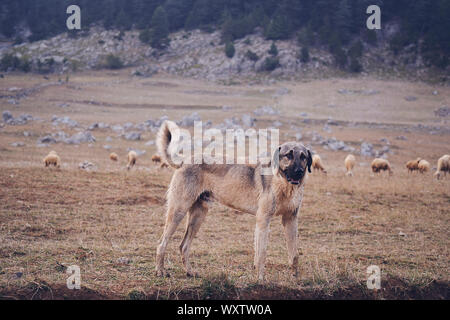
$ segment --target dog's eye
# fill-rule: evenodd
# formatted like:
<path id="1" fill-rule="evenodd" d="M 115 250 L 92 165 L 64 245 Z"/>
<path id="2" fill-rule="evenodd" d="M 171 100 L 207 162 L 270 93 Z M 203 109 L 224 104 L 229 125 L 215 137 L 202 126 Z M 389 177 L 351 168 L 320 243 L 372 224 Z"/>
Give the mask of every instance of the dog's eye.
<path id="1" fill-rule="evenodd" d="M 290 160 L 294 159 L 293 158 L 293 151 L 291 150 L 287 155 L 286 153 L 286 157 Z"/>

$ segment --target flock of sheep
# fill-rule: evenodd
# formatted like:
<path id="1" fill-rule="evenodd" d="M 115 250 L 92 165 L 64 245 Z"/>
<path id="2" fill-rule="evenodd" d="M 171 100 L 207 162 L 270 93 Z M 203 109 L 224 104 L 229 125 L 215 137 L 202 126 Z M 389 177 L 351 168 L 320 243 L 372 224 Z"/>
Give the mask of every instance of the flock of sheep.
<path id="1" fill-rule="evenodd" d="M 431 170 L 431 166 L 429 162 L 424 159 L 419 158 L 406 162 L 406 167 L 409 173 L 416 171 L 423 173 L 427 172 Z M 375 158 L 371 164 L 371 168 L 373 173 L 380 173 L 383 171 L 388 171 L 391 176 L 394 173 L 391 166 L 388 160 L 379 158 Z M 436 173 L 434 175 L 438 180 L 448 172 L 450 173 L 450 155 L 444 155 L 438 160 Z M 353 170 L 356 163 L 355 155 L 349 154 L 344 161 L 347 176 L 353 176 Z M 323 163 L 319 155 L 315 154 L 312 159 L 312 167 L 314 171 L 321 171 L 326 174 L 327 172 L 324 167 Z"/>
<path id="2" fill-rule="evenodd" d="M 417 159 L 406 162 L 406 167 L 409 173 L 416 171 L 423 173 L 430 171 L 430 163 L 424 159 L 418 158 Z M 438 180 L 449 172 L 450 174 L 450 155 L 444 155 L 438 160 L 436 173 L 434 175 Z M 383 171 L 388 171 L 391 176 L 393 173 L 392 168 L 388 160 L 379 158 L 377 158 L 372 161 L 371 166 L 372 172 L 376 173 L 380 173 Z M 45 167 L 54 166 L 60 169 L 61 160 L 55 151 L 51 151 L 43 160 Z M 355 155 L 349 154 L 344 161 L 347 176 L 353 176 L 353 170 L 356 163 Z M 315 154 L 312 159 L 312 167 L 314 171 L 321 171 L 326 174 L 327 172 L 319 155 Z M 130 151 L 127 155 L 127 170 L 130 170 L 136 163 L 138 157 L 136 151 Z M 153 155 L 151 159 L 153 163 L 160 164 L 161 168 L 169 167 L 166 163 L 164 163 L 159 155 Z M 118 161 L 118 155 L 114 152 L 109 155 L 110 160 L 114 161 Z"/>

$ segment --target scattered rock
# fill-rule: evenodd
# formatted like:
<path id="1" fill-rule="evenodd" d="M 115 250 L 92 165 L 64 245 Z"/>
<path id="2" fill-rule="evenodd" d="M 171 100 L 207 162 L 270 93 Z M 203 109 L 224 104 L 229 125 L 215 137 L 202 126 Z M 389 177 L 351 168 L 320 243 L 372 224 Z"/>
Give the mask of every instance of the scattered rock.
<path id="1" fill-rule="evenodd" d="M 26 145 L 22 142 L 14 142 L 16 143 L 11 143 L 11 146 L 16 147 L 22 147 Z"/>
<path id="2" fill-rule="evenodd" d="M 2 118 L 5 123 L 7 123 L 10 119 L 14 119 L 12 113 L 9 111 L 7 110 L 2 113 Z"/>
<path id="3" fill-rule="evenodd" d="M 409 96 L 405 97 L 405 100 L 409 102 L 415 101 L 419 99 L 418 98 L 414 96 Z"/>
<path id="4" fill-rule="evenodd" d="M 446 106 L 443 106 L 438 109 L 434 111 L 435 116 L 438 117 L 449 117 L 450 115 L 450 107 Z"/>
<path id="5" fill-rule="evenodd" d="M 398 136 L 397 135 L 396 140 L 407 141 L 408 139 L 404 136 Z"/>
<path id="6" fill-rule="evenodd" d="M 177 122 L 178 125 L 184 127 L 193 127 L 195 121 L 201 121 L 201 119 L 198 113 L 196 112 L 195 112 L 190 115 L 183 117 L 182 120 Z M 158 127 L 160 126 L 159 124 Z"/>
<path id="7" fill-rule="evenodd" d="M 124 137 L 127 140 L 132 141 L 136 141 L 141 140 L 141 133 L 137 132 L 131 132 L 124 134 L 123 138 Z"/>
<path id="8" fill-rule="evenodd" d="M 92 163 L 88 161 L 85 161 L 81 163 L 80 162 L 79 167 L 80 169 L 89 171 L 92 170 L 96 169 L 96 166 Z"/>
<path id="9" fill-rule="evenodd" d="M 373 145 L 369 143 L 365 142 L 364 141 L 361 145 L 361 147 L 360 152 L 362 156 L 370 157 L 374 156 L 374 154 Z"/>
<path id="10" fill-rule="evenodd" d="M 76 144 L 87 143 L 91 143 L 96 141 L 95 137 L 89 131 L 85 131 L 83 132 L 79 132 L 68 138 L 63 141 L 68 144 Z"/>
<path id="11" fill-rule="evenodd" d="M 67 116 L 63 117 L 59 117 L 55 115 L 53 115 L 51 120 L 54 126 L 55 125 L 60 125 L 58 124 L 66 125 L 70 127 L 77 127 L 78 125 L 77 121 L 71 119 Z"/>
<path id="12" fill-rule="evenodd" d="M 57 142 L 55 138 L 53 136 L 49 135 L 43 137 L 38 139 L 37 143 L 41 145 L 44 144 L 53 144 Z"/>
<path id="13" fill-rule="evenodd" d="M 129 258 L 125 257 L 120 257 L 122 258 L 119 258 L 115 261 L 119 264 L 122 264 L 127 265 L 131 263 L 133 261 Z"/>
<path id="14" fill-rule="evenodd" d="M 155 142 L 154 140 L 150 140 L 146 142 L 145 145 L 146 146 L 152 146 L 156 143 Z"/>
<path id="15" fill-rule="evenodd" d="M 266 115 L 278 115 L 280 111 L 276 110 L 270 106 L 262 106 L 254 111 L 255 114 L 259 116 Z"/>
<path id="16" fill-rule="evenodd" d="M 247 114 L 246 114 L 242 116 L 242 122 L 243 126 L 248 127 L 253 127 L 255 123 L 256 119 Z"/>

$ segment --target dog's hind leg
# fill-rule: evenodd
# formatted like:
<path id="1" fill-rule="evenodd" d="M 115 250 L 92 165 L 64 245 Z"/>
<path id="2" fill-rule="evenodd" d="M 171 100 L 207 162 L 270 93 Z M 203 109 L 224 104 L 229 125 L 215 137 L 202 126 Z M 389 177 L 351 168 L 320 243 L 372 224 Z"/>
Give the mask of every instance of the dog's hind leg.
<path id="1" fill-rule="evenodd" d="M 164 270 L 164 258 L 166 249 L 169 241 L 179 224 L 182 220 L 186 214 L 188 210 L 187 208 L 177 207 L 169 203 L 164 231 L 159 244 L 157 248 L 156 265 L 156 276 L 165 276 L 167 275 Z"/>
<path id="2" fill-rule="evenodd" d="M 183 263 L 188 277 L 196 275 L 192 270 L 189 260 L 189 256 L 190 248 L 192 242 L 205 218 L 208 211 L 208 206 L 206 201 L 198 200 L 191 208 L 189 211 L 185 234 L 182 242 L 180 246 L 180 251 L 182 258 Z"/>
<path id="3" fill-rule="evenodd" d="M 284 227 L 284 230 L 287 247 L 289 263 L 292 269 L 295 277 L 296 275 L 297 277 L 298 259 L 297 239 L 298 237 L 298 226 L 297 209 L 295 213 L 287 213 L 282 216 L 282 223 Z"/>

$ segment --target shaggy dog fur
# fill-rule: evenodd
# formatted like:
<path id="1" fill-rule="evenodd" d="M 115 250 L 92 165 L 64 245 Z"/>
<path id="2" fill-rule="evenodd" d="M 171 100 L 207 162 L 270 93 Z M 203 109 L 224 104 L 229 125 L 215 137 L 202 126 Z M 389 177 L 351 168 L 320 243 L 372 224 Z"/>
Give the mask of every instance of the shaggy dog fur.
<path id="1" fill-rule="evenodd" d="M 270 221 L 273 216 L 281 216 L 287 244 L 289 263 L 296 275 L 298 262 L 297 238 L 298 226 L 298 213 L 302 202 L 304 185 L 307 169 L 310 173 L 312 161 L 311 152 L 301 144 L 294 142 L 286 143 L 277 148 L 272 157 L 271 167 L 273 175 L 262 175 L 263 165 L 252 165 L 192 164 L 174 164 L 170 154 L 171 144 L 176 144 L 174 132 L 178 127 L 174 122 L 165 121 L 160 128 L 157 139 L 158 151 L 164 161 L 176 169 L 173 175 L 167 193 L 167 210 L 164 231 L 157 248 L 156 265 L 156 273 L 160 276 L 166 275 L 164 268 L 164 258 L 166 249 L 170 239 L 180 222 L 187 215 L 186 231 L 180 246 L 182 259 L 187 275 L 192 277 L 193 273 L 189 260 L 189 254 L 191 243 L 205 218 L 208 211 L 208 201 L 215 200 L 238 211 L 248 213 L 256 216 L 254 266 L 256 267 L 258 279 L 263 280 Z"/>

